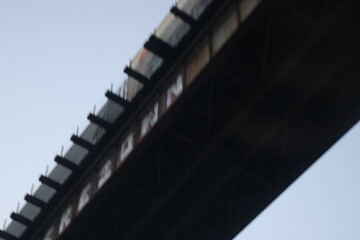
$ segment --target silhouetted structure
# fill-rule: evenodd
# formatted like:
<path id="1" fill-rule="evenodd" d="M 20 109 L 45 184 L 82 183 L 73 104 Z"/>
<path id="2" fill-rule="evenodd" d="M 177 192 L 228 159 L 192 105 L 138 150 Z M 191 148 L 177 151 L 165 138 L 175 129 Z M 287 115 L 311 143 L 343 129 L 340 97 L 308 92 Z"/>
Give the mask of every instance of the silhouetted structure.
<path id="1" fill-rule="evenodd" d="M 261 4 L 255 0 L 232 1 L 228 0 L 182 0 L 175 6 L 125 70 L 129 77 L 119 91 L 105 93 L 109 100 L 99 112 L 88 116 L 91 123 L 81 135 L 72 137 L 74 144 L 65 155 L 56 157 L 57 166 L 49 175 L 40 177 L 42 184 L 35 194 L 26 196 L 27 204 L 20 212 L 12 215 L 13 221 L 5 231 L 0 232 L 0 240 L 103 239 L 141 240 L 146 239 L 195 239 L 220 240 L 231 239 L 241 230 L 339 138 L 359 120 L 360 112 L 360 54 L 359 3 L 355 1 L 264 0 Z"/>

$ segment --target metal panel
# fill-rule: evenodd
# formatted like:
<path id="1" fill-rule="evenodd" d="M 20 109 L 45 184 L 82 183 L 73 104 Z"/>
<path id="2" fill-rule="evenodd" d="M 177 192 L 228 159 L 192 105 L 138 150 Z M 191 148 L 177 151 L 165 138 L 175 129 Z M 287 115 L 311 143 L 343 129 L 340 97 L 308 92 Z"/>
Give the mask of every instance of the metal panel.
<path id="1" fill-rule="evenodd" d="M 12 221 L 6 229 L 6 232 L 18 238 L 20 238 L 23 233 L 24 233 L 27 228 L 26 226 L 15 221 Z"/>
<path id="2" fill-rule="evenodd" d="M 36 191 L 34 195 L 36 197 L 45 202 L 49 202 L 51 199 L 56 193 L 56 191 L 54 189 L 49 187 L 49 186 L 42 184 Z"/>
<path id="3" fill-rule="evenodd" d="M 93 144 L 94 145 L 96 145 L 101 138 L 105 135 L 106 130 L 103 128 L 91 122 L 81 134 L 80 137 L 85 140 Z M 70 160 L 70 157 L 69 158 Z"/>
<path id="4" fill-rule="evenodd" d="M 124 107 L 112 101 L 107 101 L 103 107 L 101 109 L 97 115 L 99 117 L 110 123 L 114 123 L 115 121 L 120 115 L 124 110 Z"/>
<path id="5" fill-rule="evenodd" d="M 198 20 L 203 13 L 206 9 L 213 1 L 214 0 L 178 0 L 177 3 L 177 7 L 184 12 L 191 16 L 195 19 Z"/>
<path id="6" fill-rule="evenodd" d="M 89 151 L 86 149 L 74 143 L 64 156 L 67 159 L 79 165 L 88 153 Z M 89 141 L 90 140 L 86 139 L 87 140 Z"/>
<path id="7" fill-rule="evenodd" d="M 175 102 L 177 99 L 182 93 L 184 89 L 184 77 L 183 72 L 180 72 L 174 76 L 176 76 L 176 78 L 170 82 L 171 83 L 167 85 L 164 90 L 162 108 L 163 106 L 163 112 L 167 111 Z"/>
<path id="8" fill-rule="evenodd" d="M 209 44 L 207 43 L 202 45 L 201 46 L 201 47 L 196 53 L 189 61 L 186 66 L 186 79 L 187 85 L 189 85 L 207 64 L 209 61 L 210 57 L 209 48 Z"/>
<path id="9" fill-rule="evenodd" d="M 19 214 L 22 215 L 27 218 L 33 221 L 35 220 L 35 219 L 41 211 L 42 210 L 38 207 L 30 203 L 26 203 L 22 209 L 20 210 Z"/>
<path id="10" fill-rule="evenodd" d="M 159 38 L 170 45 L 174 47 L 179 43 L 184 36 L 188 33 L 190 29 L 190 25 L 189 25 L 179 18 L 175 17 L 176 16 L 170 13 L 164 18 L 164 19 L 158 27 L 155 32 L 155 36 Z"/>
<path id="11" fill-rule="evenodd" d="M 242 0 L 240 3 L 239 7 L 240 11 L 240 17 L 241 21 L 244 21 L 252 12 L 261 1 L 262 0 Z"/>
<path id="12" fill-rule="evenodd" d="M 126 95 L 125 99 L 129 101 L 133 101 L 132 100 L 143 87 L 143 85 L 138 81 L 130 77 L 126 80 L 125 85 L 126 91 Z"/>
<path id="13" fill-rule="evenodd" d="M 214 54 L 218 52 L 236 30 L 238 26 L 238 20 L 237 15 L 235 11 L 232 12 L 232 13 L 228 15 L 228 17 L 221 22 L 215 29 L 213 35 L 212 43 L 213 51 Z"/>
<path id="14" fill-rule="evenodd" d="M 140 50 L 131 61 L 131 68 L 144 76 L 148 78 L 152 78 L 151 77 L 156 70 L 162 65 L 163 61 L 163 59 L 144 48 L 141 48 Z"/>
<path id="15" fill-rule="evenodd" d="M 53 179 L 55 181 L 61 183 L 59 184 L 64 184 L 66 181 L 70 176 L 72 172 L 68 169 L 60 165 L 57 165 L 52 171 L 49 176 L 49 178 Z"/>

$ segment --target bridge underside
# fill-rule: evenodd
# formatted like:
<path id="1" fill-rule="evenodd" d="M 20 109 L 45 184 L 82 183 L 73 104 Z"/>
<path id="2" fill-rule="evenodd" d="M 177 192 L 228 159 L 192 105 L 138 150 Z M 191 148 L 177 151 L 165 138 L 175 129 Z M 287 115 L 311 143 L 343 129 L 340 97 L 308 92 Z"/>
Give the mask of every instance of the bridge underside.
<path id="1" fill-rule="evenodd" d="M 172 109 L 164 116 L 106 187 L 103 193 L 95 198 L 84 212 L 60 239 L 142 240 L 147 239 L 195 239 L 220 240 L 231 239 L 239 232 L 353 125 L 360 119 L 360 30 L 359 7 L 356 1 L 303 1 L 269 1 L 262 4 L 186 91 Z"/>

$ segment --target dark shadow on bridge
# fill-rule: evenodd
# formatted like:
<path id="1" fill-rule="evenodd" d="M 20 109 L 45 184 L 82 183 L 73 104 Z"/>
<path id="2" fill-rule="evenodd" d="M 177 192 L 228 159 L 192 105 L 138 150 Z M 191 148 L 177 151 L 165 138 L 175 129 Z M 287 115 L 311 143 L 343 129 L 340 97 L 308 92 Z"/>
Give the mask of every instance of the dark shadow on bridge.
<path id="1" fill-rule="evenodd" d="M 232 239 L 240 231 L 351 127 L 360 119 L 360 33 L 359 4 L 355 1 L 275 1 L 264 1 L 202 72 L 176 103 L 140 144 L 103 190 L 59 239 L 139 240 L 148 239 L 168 240 L 172 239 L 219 240 Z"/>

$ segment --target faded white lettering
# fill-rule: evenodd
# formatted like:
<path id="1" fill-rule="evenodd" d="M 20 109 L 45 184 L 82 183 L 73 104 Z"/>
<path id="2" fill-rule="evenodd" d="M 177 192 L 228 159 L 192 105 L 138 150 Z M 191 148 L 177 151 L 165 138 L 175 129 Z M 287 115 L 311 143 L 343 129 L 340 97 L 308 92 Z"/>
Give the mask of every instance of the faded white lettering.
<path id="1" fill-rule="evenodd" d="M 80 212 L 89 201 L 90 199 L 90 195 L 91 183 L 90 183 L 85 186 L 85 187 L 82 191 L 79 198 L 78 207 L 78 212 Z"/>
<path id="2" fill-rule="evenodd" d="M 183 82 L 182 75 L 179 75 L 176 80 L 176 82 L 171 85 L 168 89 L 166 95 L 166 109 L 168 109 L 175 101 L 182 92 L 183 90 Z"/>
<path id="3" fill-rule="evenodd" d="M 133 133 L 130 133 L 124 141 L 121 146 L 120 159 L 120 163 L 125 160 L 126 157 L 130 154 L 133 149 L 134 145 L 134 137 Z"/>
<path id="4" fill-rule="evenodd" d="M 47 232 L 45 235 L 43 240 L 53 240 L 54 238 L 54 227 L 51 227 Z"/>
<path id="5" fill-rule="evenodd" d="M 150 111 L 143 119 L 141 125 L 141 138 L 143 138 L 155 124 L 158 120 L 158 103 L 156 103 L 152 109 Z"/>
<path id="6" fill-rule="evenodd" d="M 101 170 L 99 176 L 100 176 L 98 184 L 98 188 L 101 188 L 104 184 L 110 177 L 112 173 L 112 169 L 111 168 L 112 164 L 111 160 L 108 160 L 104 165 Z"/>
<path id="7" fill-rule="evenodd" d="M 59 235 L 69 226 L 71 222 L 72 209 L 71 205 L 70 207 L 68 207 L 61 217 L 59 227 Z"/>

